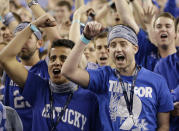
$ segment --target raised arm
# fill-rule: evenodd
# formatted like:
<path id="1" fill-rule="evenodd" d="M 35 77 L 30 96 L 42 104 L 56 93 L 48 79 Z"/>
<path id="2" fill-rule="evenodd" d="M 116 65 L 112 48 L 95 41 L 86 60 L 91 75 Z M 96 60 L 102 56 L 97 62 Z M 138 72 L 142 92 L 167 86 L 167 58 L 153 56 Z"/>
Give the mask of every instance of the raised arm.
<path id="1" fill-rule="evenodd" d="M 17 61 L 16 58 L 17 55 L 21 50 L 26 42 L 28 40 L 32 33 L 31 29 L 29 24 L 27 27 L 17 34 L 13 40 L 0 52 L 0 63 L 5 70 L 8 75 L 21 87 L 23 87 L 27 78 L 28 73 L 27 71 L 22 64 Z M 49 14 L 46 14 L 35 21 L 31 23 L 38 27 L 48 27 L 55 26 L 54 19 L 50 19 L 52 18 L 47 15 Z"/>
<path id="2" fill-rule="evenodd" d="M 86 46 L 89 42 L 90 41 L 85 40 L 86 38 L 89 39 L 93 38 L 101 32 L 102 28 L 101 24 L 100 24 L 96 22 L 88 22 L 83 32 L 83 37 L 82 35 L 78 43 L 76 44 L 75 45 L 67 59 L 63 65 L 62 70 L 62 74 L 70 80 L 84 87 L 87 87 L 89 83 L 89 75 L 87 71 L 80 68 L 78 66 L 80 62 L 80 59 Z"/>
<path id="3" fill-rule="evenodd" d="M 139 29 L 139 27 L 136 22 L 133 15 L 132 10 L 131 10 L 129 5 L 128 4 L 126 0 L 115 0 L 116 7 L 119 14 L 120 14 L 120 18 L 122 19 L 123 23 L 125 23 L 135 30 L 135 31 L 138 35 Z"/>
<path id="4" fill-rule="evenodd" d="M 72 26 L 71 24 L 69 35 L 69 39 L 75 42 L 76 43 L 79 41 L 80 37 L 80 28 L 81 24 L 79 23 L 81 23 L 81 19 L 86 12 L 89 8 L 88 6 L 84 5 L 79 8 L 74 12 Z"/>
<path id="5" fill-rule="evenodd" d="M 84 0 L 75 0 L 75 10 L 76 10 L 82 6 L 84 5 Z"/>
<path id="6" fill-rule="evenodd" d="M 58 31 L 57 26 L 53 26 L 55 27 L 46 28 L 45 31 L 49 40 L 52 42 L 55 40 L 60 38 L 59 32 Z M 30 7 L 31 11 L 32 9 L 33 15 L 36 17 L 34 18 L 38 18 L 44 15 L 45 14 L 47 13 L 42 9 L 43 8 L 39 5 L 41 4 L 32 4 Z M 32 2 L 33 1 L 35 0 L 26 0 L 27 5 L 28 4 Z"/>
<path id="7" fill-rule="evenodd" d="M 143 1 L 143 8 L 144 12 L 143 21 L 144 19 L 143 23 L 145 24 L 146 28 L 146 30 L 148 33 L 149 38 L 152 44 L 155 44 L 153 45 L 157 46 L 154 34 L 155 34 L 154 31 L 153 24 L 153 20 L 155 16 L 156 12 L 155 8 L 153 4 L 152 4 L 148 2 L 152 0 L 145 0 L 147 1 Z"/>

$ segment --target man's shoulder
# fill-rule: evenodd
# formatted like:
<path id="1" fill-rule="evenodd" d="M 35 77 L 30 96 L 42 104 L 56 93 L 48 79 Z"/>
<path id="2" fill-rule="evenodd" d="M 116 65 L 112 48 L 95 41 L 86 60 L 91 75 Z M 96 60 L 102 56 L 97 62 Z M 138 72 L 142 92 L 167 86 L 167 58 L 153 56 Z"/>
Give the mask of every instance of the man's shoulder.
<path id="1" fill-rule="evenodd" d="M 83 100 L 87 100 L 92 101 L 90 100 L 95 101 L 97 100 L 97 97 L 95 93 L 87 89 L 84 89 L 80 87 L 78 87 L 78 90 L 74 92 L 75 96 L 80 96 L 78 97 L 85 99 Z"/>
<path id="2" fill-rule="evenodd" d="M 40 61 L 36 63 L 36 64 L 32 66 L 32 69 L 37 67 L 38 69 L 39 66 L 43 66 L 43 65 L 47 66 L 47 64 L 46 60 L 40 60 Z"/>
<path id="3" fill-rule="evenodd" d="M 142 75 L 144 79 L 145 78 L 148 80 L 153 81 L 153 80 L 157 81 L 161 81 L 161 78 L 163 81 L 164 78 L 160 75 L 154 72 L 142 67 L 141 77 Z M 145 76 L 145 77 L 144 78 L 144 76 Z"/>

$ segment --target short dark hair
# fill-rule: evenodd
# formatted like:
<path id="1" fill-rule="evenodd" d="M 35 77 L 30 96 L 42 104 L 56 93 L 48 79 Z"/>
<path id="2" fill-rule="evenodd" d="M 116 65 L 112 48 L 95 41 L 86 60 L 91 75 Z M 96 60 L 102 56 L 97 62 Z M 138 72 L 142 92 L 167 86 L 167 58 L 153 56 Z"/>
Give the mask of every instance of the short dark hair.
<path id="1" fill-rule="evenodd" d="M 163 12 L 161 13 L 155 17 L 154 24 L 153 22 L 153 27 L 155 27 L 155 24 L 157 20 L 161 17 L 165 17 L 170 19 L 174 21 L 174 25 L 175 23 L 175 18 L 171 13 L 167 12 Z"/>
<path id="2" fill-rule="evenodd" d="M 57 4 L 57 6 L 66 6 L 70 12 L 72 8 L 72 7 L 70 3 L 67 1 L 66 1 L 62 0 L 64 1 L 59 1 Z"/>
<path id="3" fill-rule="evenodd" d="M 74 46 L 75 45 L 73 41 L 66 39 L 58 39 L 56 40 L 52 43 L 51 48 L 60 47 L 64 47 L 72 49 Z"/>
<path id="4" fill-rule="evenodd" d="M 175 30 L 177 33 L 177 27 L 179 24 L 179 17 L 177 17 L 175 23 Z"/>
<path id="5" fill-rule="evenodd" d="M 75 45 L 73 41 L 66 39 L 58 39 L 54 41 L 53 42 L 51 46 L 50 51 L 52 48 L 59 47 L 64 47 L 72 49 L 74 46 Z M 49 50 L 48 56 L 50 56 L 50 52 Z"/>
<path id="6" fill-rule="evenodd" d="M 106 38 L 107 40 L 107 37 L 108 33 L 106 32 L 104 32 L 95 37 L 93 41 L 94 43 L 95 49 L 96 47 L 96 40 Z"/>

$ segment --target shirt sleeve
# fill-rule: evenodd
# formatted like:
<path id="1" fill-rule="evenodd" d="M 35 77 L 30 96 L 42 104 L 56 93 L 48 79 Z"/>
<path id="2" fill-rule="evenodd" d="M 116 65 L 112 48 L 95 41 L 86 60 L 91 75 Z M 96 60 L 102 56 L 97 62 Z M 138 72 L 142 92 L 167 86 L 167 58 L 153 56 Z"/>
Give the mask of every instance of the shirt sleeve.
<path id="1" fill-rule="evenodd" d="M 150 53 L 150 52 L 158 50 L 157 49 L 157 47 L 149 41 L 148 36 L 146 32 L 144 30 L 140 29 L 138 34 L 137 35 L 138 39 L 138 43 L 139 49 L 135 57 L 136 57 L 136 59 L 137 63 L 141 65 L 142 63 L 146 63 L 144 62 L 146 58 Z"/>
<path id="2" fill-rule="evenodd" d="M 174 109 L 173 101 L 172 96 L 169 90 L 166 82 L 164 78 L 161 76 L 161 81 L 159 86 L 161 86 L 159 92 L 158 96 L 159 94 L 158 100 L 159 104 L 158 107 L 159 105 L 159 110 L 157 111 L 162 112 L 168 112 Z"/>
<path id="3" fill-rule="evenodd" d="M 89 85 L 88 84 L 88 89 L 96 93 L 100 93 L 105 92 L 107 88 L 104 87 L 107 87 L 106 82 L 107 81 L 105 77 L 105 74 L 102 68 L 100 68 L 96 70 L 87 70 L 89 74 L 90 78 Z"/>
<path id="4" fill-rule="evenodd" d="M 156 65 L 154 69 L 154 72 L 158 74 L 161 74 L 160 67 L 160 62 L 161 64 L 160 60 Z"/>
<path id="5" fill-rule="evenodd" d="M 33 73 L 29 71 L 28 74 L 28 76 L 23 90 L 22 95 L 32 106 L 35 102 L 38 94 L 41 94 L 41 90 L 44 85 L 43 85 L 45 82 L 45 80 L 40 77 L 41 76 L 36 75 Z"/>

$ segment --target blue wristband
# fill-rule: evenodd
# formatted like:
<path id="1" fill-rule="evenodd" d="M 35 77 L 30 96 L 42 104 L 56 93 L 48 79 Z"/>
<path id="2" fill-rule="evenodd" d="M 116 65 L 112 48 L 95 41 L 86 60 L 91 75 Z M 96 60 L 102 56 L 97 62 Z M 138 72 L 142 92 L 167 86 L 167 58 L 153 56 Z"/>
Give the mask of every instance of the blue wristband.
<path id="1" fill-rule="evenodd" d="M 89 40 L 82 34 L 80 38 L 80 39 L 83 43 L 87 45 L 90 41 L 91 40 Z"/>
<path id="2" fill-rule="evenodd" d="M 80 20 L 76 19 L 71 22 L 73 23 L 78 23 L 82 26 L 85 26 L 85 24 L 81 23 Z"/>
<path id="3" fill-rule="evenodd" d="M 0 15 L 0 21 L 2 21 L 2 17 Z"/>
<path id="4" fill-rule="evenodd" d="M 33 32 L 34 33 L 38 40 L 42 40 L 42 35 L 38 28 L 34 25 L 32 24 L 30 24 L 30 28 Z"/>

